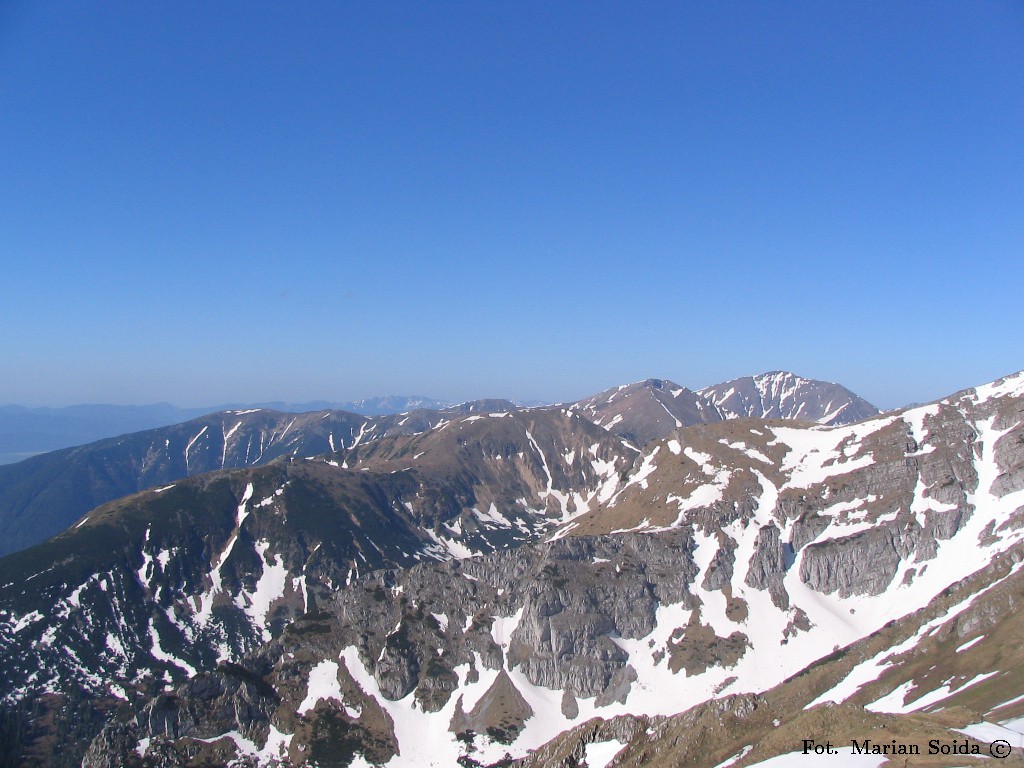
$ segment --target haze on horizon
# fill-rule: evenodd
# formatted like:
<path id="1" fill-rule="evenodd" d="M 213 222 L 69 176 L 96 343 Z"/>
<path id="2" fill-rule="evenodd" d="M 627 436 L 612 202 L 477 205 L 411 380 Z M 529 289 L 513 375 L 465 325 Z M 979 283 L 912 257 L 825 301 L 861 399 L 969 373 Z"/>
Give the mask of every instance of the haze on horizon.
<path id="1" fill-rule="evenodd" d="M 93 402 L 198 406 L 235 402 L 349 400 L 388 394 L 420 394 L 452 401 L 488 397 L 561 402 L 652 376 L 695 388 L 777 368 L 840 383 L 882 408 L 937 398 L 1024 368 L 1021 344 L 1024 224 L 1024 6 L 993 2 L 750 3 L 441 4 L 109 3 L 102 6 L 11 2 L 0 8 L 0 245 L 3 257 L 0 403 L 55 406 Z"/>

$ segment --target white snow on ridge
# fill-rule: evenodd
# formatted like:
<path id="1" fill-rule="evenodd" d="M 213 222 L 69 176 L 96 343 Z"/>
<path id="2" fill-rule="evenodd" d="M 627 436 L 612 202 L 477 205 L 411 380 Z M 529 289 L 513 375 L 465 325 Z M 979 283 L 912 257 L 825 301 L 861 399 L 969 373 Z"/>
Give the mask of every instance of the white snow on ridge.
<path id="1" fill-rule="evenodd" d="M 193 736 L 194 739 L 205 743 L 214 743 L 225 738 L 231 740 L 234 744 L 238 753 L 245 756 L 257 756 L 261 751 L 254 742 L 246 738 L 236 730 L 233 730 L 214 737 L 204 738 Z"/>
<path id="2" fill-rule="evenodd" d="M 979 642 L 985 639 L 985 635 L 981 635 L 964 643 L 956 648 L 955 651 L 957 653 L 963 652 Z"/>
<path id="3" fill-rule="evenodd" d="M 997 670 L 989 673 L 982 673 L 959 685 L 954 685 L 951 680 L 939 688 L 926 693 L 910 702 L 906 702 L 906 696 L 914 692 L 915 686 L 913 681 L 907 681 L 888 694 L 871 703 L 865 705 L 865 709 L 878 713 L 895 714 L 907 714 L 925 709 L 967 689 L 999 673 Z"/>
<path id="4" fill-rule="evenodd" d="M 774 463 L 769 458 L 755 448 L 751 447 L 740 441 L 736 442 L 730 442 L 722 440 L 723 444 L 769 466 Z"/>
<path id="5" fill-rule="evenodd" d="M 728 768 L 733 765 L 752 751 L 753 747 L 752 745 L 747 745 L 742 748 L 740 752 L 728 758 L 714 767 L 715 768 Z"/>
<path id="6" fill-rule="evenodd" d="M 621 413 L 616 415 L 606 424 L 602 424 L 600 420 L 595 420 L 595 424 L 597 424 L 605 429 L 610 431 L 612 427 L 613 427 L 622 421 L 623 417 Z"/>
<path id="7" fill-rule="evenodd" d="M 675 416 L 661 400 L 655 399 L 673 421 L 677 429 L 681 428 L 685 425 Z"/>
<path id="8" fill-rule="evenodd" d="M 511 522 L 500 514 L 497 509 L 496 505 L 493 501 L 486 512 L 482 512 L 478 509 L 474 507 L 471 511 L 483 524 L 501 528 L 512 528 Z"/>
<path id="9" fill-rule="evenodd" d="M 392 723 L 401 752 L 386 764 L 391 768 L 450 768 L 457 765 L 463 746 L 452 737 L 449 726 L 460 697 L 454 694 L 440 711 L 429 713 L 419 709 L 413 692 L 397 702 L 383 696 L 376 680 L 359 659 L 357 649 L 351 646 L 342 651 L 340 657 L 352 678 L 364 693 L 375 698 Z M 479 673 L 478 682 L 471 684 L 467 683 L 469 664 L 458 665 L 454 670 L 459 682 L 458 689 L 463 701 L 463 710 L 468 711 L 491 686 L 498 674 L 498 670 L 489 670 L 483 667 L 479 654 L 475 654 L 475 665 Z M 485 762 L 492 762 L 501 758 L 507 749 L 502 745 L 483 742 L 474 757 Z"/>
<path id="10" fill-rule="evenodd" d="M 497 645 L 507 650 L 510 642 L 512 633 L 517 629 L 522 618 L 525 606 L 521 606 L 515 613 L 508 617 L 494 616 L 492 625 L 490 629 L 491 634 L 494 641 Z"/>
<path id="11" fill-rule="evenodd" d="M 440 536 L 430 529 L 425 527 L 424 532 L 431 538 L 447 553 L 452 557 L 459 560 L 473 557 L 481 553 L 476 553 L 458 540 L 448 537 Z M 434 547 L 434 545 L 429 546 Z"/>
<path id="12" fill-rule="evenodd" d="M 640 468 L 634 473 L 623 487 L 621 492 L 633 485 L 638 485 L 645 490 L 648 486 L 647 479 L 657 468 L 654 462 L 656 456 L 660 450 L 661 446 L 656 444 L 651 453 L 645 456 Z M 615 503 L 613 499 L 612 505 Z"/>
<path id="13" fill-rule="evenodd" d="M 1008 396 L 1019 396 L 1024 395 L 1024 370 L 975 388 L 977 400 L 981 401 Z"/>
<path id="14" fill-rule="evenodd" d="M 147 526 L 141 552 L 143 563 L 136 572 L 140 584 L 147 588 L 153 576 L 153 558 L 151 554 L 145 550 L 149 541 L 151 530 L 151 526 Z"/>
<path id="15" fill-rule="evenodd" d="M 591 454 L 596 457 L 591 460 L 591 466 L 595 474 L 603 479 L 596 490 L 596 496 L 598 503 L 602 504 L 613 498 L 618 487 L 619 477 L 614 461 L 609 461 L 596 458 L 597 443 L 590 450 Z"/>
<path id="16" fill-rule="evenodd" d="M 784 457 L 780 470 L 790 476 L 786 487 L 806 488 L 820 483 L 835 475 L 847 473 L 870 465 L 874 458 L 869 454 L 847 461 L 839 448 L 843 441 L 851 435 L 849 428 L 812 427 L 798 428 L 772 426 L 771 430 L 777 439 L 772 444 L 779 442 L 791 448 Z"/>
<path id="17" fill-rule="evenodd" d="M 928 438 L 928 433 L 925 428 L 926 420 L 937 415 L 942 407 L 938 402 L 926 406 L 910 409 L 904 412 L 902 416 L 910 431 L 912 437 L 919 447 L 918 454 L 934 451 L 934 446 L 927 450 L 922 449 Z"/>
<path id="18" fill-rule="evenodd" d="M 880 678 L 894 663 L 891 659 L 917 647 L 921 640 L 939 627 L 953 620 L 988 592 L 1024 567 L 1024 563 L 1017 563 L 1007 575 L 989 585 L 979 592 L 970 594 L 957 603 L 948 607 L 936 617 L 921 625 L 916 632 L 900 644 L 883 650 L 856 666 L 843 680 L 808 704 L 805 709 L 827 702 L 842 703 L 857 693 L 863 686 Z M 884 708 L 899 700 L 899 707 L 903 708 L 902 696 L 914 686 L 909 682 L 902 687 L 875 702 L 875 706 Z M 915 602 L 914 610 L 930 602 L 927 588 L 923 594 L 912 595 Z M 883 602 L 894 603 L 900 600 L 899 592 L 908 593 L 913 588 L 902 585 L 896 589 L 898 594 Z M 970 646 L 985 636 L 981 636 L 961 646 L 959 650 Z M 943 693 L 937 701 L 951 694 L 948 688 L 942 689 Z M 860 631 L 864 635 L 869 634 L 870 624 Z M 911 711 L 918 709 L 914 701 Z M 900 614 L 905 616 L 909 611 Z M 877 617 L 873 623 L 879 622 Z"/>
<path id="19" fill-rule="evenodd" d="M 40 612 L 34 610 L 20 617 L 12 626 L 12 635 L 20 632 L 32 624 L 44 618 Z"/>

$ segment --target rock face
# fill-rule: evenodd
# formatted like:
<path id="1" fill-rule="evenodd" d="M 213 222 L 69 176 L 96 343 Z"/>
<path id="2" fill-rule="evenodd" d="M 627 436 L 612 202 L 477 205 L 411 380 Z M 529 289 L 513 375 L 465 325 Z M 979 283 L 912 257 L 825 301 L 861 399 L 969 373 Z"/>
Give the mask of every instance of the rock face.
<path id="1" fill-rule="evenodd" d="M 546 554 L 542 574 L 521 591 L 523 601 L 518 625 L 510 637 L 511 666 L 518 667 L 533 685 L 571 692 L 574 696 L 588 698 L 608 692 L 616 673 L 625 667 L 629 656 L 612 638 L 636 639 L 647 636 L 656 626 L 656 607 L 690 600 L 688 587 L 698 572 L 692 560 L 692 543 L 685 530 L 661 537 L 624 537 L 559 541 Z"/>
<path id="2" fill-rule="evenodd" d="M 767 590 L 776 606 L 784 611 L 790 606 L 783 582 L 787 565 L 779 528 L 773 523 L 759 529 L 754 546 L 754 551 L 749 564 L 745 581 L 747 585 L 760 590 Z"/>
<path id="3" fill-rule="evenodd" d="M 892 581 L 903 559 L 913 551 L 912 538 L 901 536 L 898 528 L 887 527 L 883 529 L 874 529 L 838 539 L 833 539 L 809 545 L 801 562 L 800 578 L 813 589 L 825 593 L 838 592 L 841 597 L 848 597 L 855 594 L 868 595 L 877 595 L 883 592 Z"/>
<path id="4" fill-rule="evenodd" d="M 141 757 L 134 747 L 143 732 L 159 742 L 153 756 L 164 765 L 186 765 L 197 760 L 212 764 L 229 759 L 235 753 L 238 742 L 257 740 L 264 743 L 270 733 L 270 720 L 280 701 L 275 690 L 259 674 L 237 665 L 225 664 L 212 673 L 195 678 L 171 693 L 160 694 L 145 706 L 134 721 L 109 728 L 94 741 L 82 761 L 83 768 L 142 765 Z M 180 754 L 168 745 L 186 738 L 193 747 L 186 754 Z M 229 738 L 204 741 L 204 734 L 221 734 L 227 732 L 238 734 L 235 740 Z"/>
<path id="5" fill-rule="evenodd" d="M 594 718 L 662 718 L 722 700 L 742 709 L 762 705 L 749 691 L 766 691 L 849 645 L 864 642 L 983 571 L 1001 579 L 990 563 L 1019 556 L 1024 544 L 1024 498 L 1017 486 L 1023 470 L 1024 375 L 927 405 L 836 428 L 741 418 L 697 425 L 637 448 L 569 408 L 463 413 L 420 434 L 383 436 L 322 457 L 206 475 L 96 509 L 81 526 L 37 548 L 0 560 L 0 637 L 6 700 L 15 703 L 42 687 L 122 700 L 122 711 L 92 743 L 88 766 L 224 764 L 236 759 L 266 765 L 389 763 L 394 768 L 423 765 L 426 753 L 439 765 L 489 765 L 536 748 Z M 597 730 L 556 759 L 583 758 L 605 733 Z"/>

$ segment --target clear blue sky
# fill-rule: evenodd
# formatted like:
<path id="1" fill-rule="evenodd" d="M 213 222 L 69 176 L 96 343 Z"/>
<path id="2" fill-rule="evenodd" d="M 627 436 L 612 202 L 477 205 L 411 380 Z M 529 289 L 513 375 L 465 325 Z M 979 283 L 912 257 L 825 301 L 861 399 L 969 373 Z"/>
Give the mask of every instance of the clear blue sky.
<path id="1" fill-rule="evenodd" d="M 418 393 L 453 399 L 493 396 L 563 400 L 645 377 L 670 378 L 693 388 L 774 368 L 841 382 L 883 407 L 933 398 L 1024 367 L 1024 4 L 1017 2 L 469 2 L 465 3 L 35 2 L 0 1 L 0 402 L 31 404 L 340 400 L 386 393 Z"/>

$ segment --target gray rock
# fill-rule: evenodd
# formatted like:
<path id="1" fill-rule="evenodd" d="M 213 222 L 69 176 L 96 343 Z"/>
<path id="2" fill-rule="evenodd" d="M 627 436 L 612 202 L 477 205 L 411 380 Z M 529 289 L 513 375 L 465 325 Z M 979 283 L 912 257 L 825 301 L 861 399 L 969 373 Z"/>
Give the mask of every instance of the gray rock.
<path id="1" fill-rule="evenodd" d="M 702 584 L 702 588 L 708 591 L 719 590 L 730 584 L 733 576 L 735 560 L 736 541 L 730 537 L 724 535 L 719 547 L 712 559 Z"/>
<path id="2" fill-rule="evenodd" d="M 775 605 L 785 611 L 789 606 L 789 599 L 782 582 L 785 574 L 786 564 L 780 530 L 776 525 L 770 524 L 760 529 L 756 540 L 755 549 L 750 561 L 745 583 L 757 589 L 768 590 Z"/>

